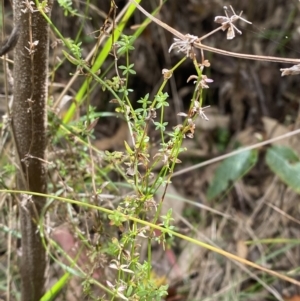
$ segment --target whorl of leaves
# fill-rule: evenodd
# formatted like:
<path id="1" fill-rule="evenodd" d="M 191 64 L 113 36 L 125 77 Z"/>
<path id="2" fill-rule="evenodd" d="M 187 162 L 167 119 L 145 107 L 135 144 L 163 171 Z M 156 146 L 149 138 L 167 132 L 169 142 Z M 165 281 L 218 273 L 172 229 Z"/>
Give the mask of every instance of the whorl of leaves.
<path id="1" fill-rule="evenodd" d="M 77 10 L 75 9 L 73 9 L 72 4 L 72 0 L 58 0 L 58 4 L 64 9 L 64 15 L 67 16 L 68 16 L 68 14 L 72 15 L 76 15 L 77 14 Z"/>

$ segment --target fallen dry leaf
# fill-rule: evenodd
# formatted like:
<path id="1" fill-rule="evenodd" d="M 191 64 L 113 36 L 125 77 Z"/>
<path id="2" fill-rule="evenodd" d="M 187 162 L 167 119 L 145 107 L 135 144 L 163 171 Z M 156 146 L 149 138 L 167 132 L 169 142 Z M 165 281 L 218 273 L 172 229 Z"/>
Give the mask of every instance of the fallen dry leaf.
<path id="1" fill-rule="evenodd" d="M 300 301 L 300 295 L 295 295 L 291 297 L 287 297 L 283 298 L 284 300 L 285 301 Z"/>
<path id="2" fill-rule="evenodd" d="M 124 121 L 119 127 L 115 134 L 111 137 L 98 140 L 97 139 L 94 143 L 95 147 L 100 150 L 119 150 L 124 148 L 124 141 L 130 142 L 129 135 L 129 130 L 127 125 Z"/>

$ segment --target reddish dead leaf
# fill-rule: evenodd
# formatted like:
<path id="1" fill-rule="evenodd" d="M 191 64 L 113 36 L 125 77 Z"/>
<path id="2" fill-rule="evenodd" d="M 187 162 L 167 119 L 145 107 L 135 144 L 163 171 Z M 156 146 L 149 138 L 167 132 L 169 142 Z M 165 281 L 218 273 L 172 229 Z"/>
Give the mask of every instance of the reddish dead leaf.
<path id="1" fill-rule="evenodd" d="M 67 224 L 64 224 L 54 229 L 51 236 L 54 241 L 58 243 L 61 247 L 71 258 L 75 260 L 76 259 L 79 266 L 83 269 L 87 268 L 86 272 L 88 272 L 88 269 L 91 268 L 91 263 L 87 255 L 88 250 L 74 237 L 74 235 L 69 228 Z M 93 271 L 93 277 L 99 280 L 101 273 L 102 272 L 98 269 Z"/>

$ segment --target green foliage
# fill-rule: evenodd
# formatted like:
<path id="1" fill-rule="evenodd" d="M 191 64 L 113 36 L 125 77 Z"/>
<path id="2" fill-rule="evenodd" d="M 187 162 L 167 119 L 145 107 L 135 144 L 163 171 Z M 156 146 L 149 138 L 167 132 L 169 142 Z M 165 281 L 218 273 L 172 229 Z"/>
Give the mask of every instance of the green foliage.
<path id="1" fill-rule="evenodd" d="M 83 84 L 74 94 L 74 101 L 64 116 L 60 117 L 51 111 L 49 141 L 51 146 L 61 143 L 63 151 L 58 155 L 53 151 L 49 173 L 55 175 L 49 184 L 49 191 L 55 196 L 64 196 L 63 200 L 57 201 L 47 208 L 49 215 L 54 214 L 72 226 L 75 231 L 74 237 L 80 241 L 85 249 L 85 255 L 96 265 L 83 270 L 77 260 L 70 258 L 57 247 L 53 250 L 49 246 L 49 253 L 53 252 L 55 260 L 62 260 L 56 258 L 56 253 L 61 253 L 70 264 L 62 267 L 66 272 L 45 295 L 43 300 L 49 300 L 66 286 L 69 278 L 68 269 L 76 270 L 78 277 L 83 277 L 82 288 L 89 298 L 101 300 L 99 296 L 92 296 L 93 285 L 99 286 L 105 295 L 105 300 L 162 300 L 167 294 L 167 285 L 162 285 L 156 282 L 151 275 L 152 269 L 152 243 L 159 243 L 164 247 L 176 234 L 173 224 L 172 209 L 161 217 L 161 211 L 165 193 L 159 203 L 153 199 L 159 187 L 166 192 L 177 164 L 181 163 L 178 157 L 180 153 L 185 151 L 182 145 L 183 140 L 195 137 L 196 118 L 207 119 L 204 113 L 203 102 L 203 90 L 210 81 L 202 75 L 204 64 L 191 55 L 183 57 L 163 78 L 153 98 L 145 90 L 145 95 L 137 102 L 137 106 L 133 107 L 133 90 L 129 85 L 131 77 L 136 74 L 135 65 L 130 61 L 134 42 L 143 29 L 138 30 L 131 36 L 122 35 L 124 27 L 134 10 L 131 5 L 124 17 L 118 24 L 106 43 L 97 48 L 94 59 L 85 61 L 81 41 L 65 38 L 55 28 L 54 32 L 63 40 L 65 48 L 63 54 L 83 80 Z M 189 107 L 185 112 L 178 112 L 182 119 L 181 123 L 172 128 L 167 121 L 165 109 L 169 106 L 170 98 L 165 89 L 170 77 L 184 62 L 191 58 L 195 67 L 195 87 Z M 257 151 L 245 151 L 222 162 L 207 192 L 207 198 L 213 199 L 226 191 L 236 181 L 245 175 L 257 161 Z M 130 135 L 130 142 L 124 142 L 125 149 L 121 151 L 99 151 L 92 144 L 94 126 L 99 118 L 112 115 L 121 116 L 127 123 Z M 267 162 L 270 167 L 286 183 L 299 191 L 298 157 L 289 150 L 280 150 L 271 147 L 267 154 Z M 89 104 L 94 87 L 99 87 L 112 98 L 116 113 L 99 113 Z M 95 267 L 101 266 L 100 256 L 105 257 L 113 275 L 113 280 L 105 282 L 105 286 L 92 277 Z M 59 5 L 63 8 L 65 15 L 78 15 L 70 0 L 59 0 Z M 157 144 L 161 146 L 154 155 L 150 152 L 153 139 L 148 128 L 152 125 L 159 136 Z M 220 130 L 218 137 L 220 149 L 225 149 L 229 139 L 229 132 Z M 142 264 L 140 254 L 140 242 L 142 238 L 147 244 L 147 259 Z M 106 64 L 104 70 L 100 70 L 111 53 L 115 54 L 113 68 Z M 83 107 L 85 115 L 72 120 L 75 111 Z M 3 176 L 14 171 L 13 165 L 4 165 Z M 90 216 L 94 216 L 92 231 L 88 228 Z M 112 45 L 117 45 L 117 55 L 112 51 Z M 159 235 L 153 232 L 159 227 Z M 67 199 L 72 201 L 68 204 L 64 203 Z M 122 65 L 117 64 L 121 57 Z M 106 198 L 113 195 L 114 200 Z M 54 76 L 60 65 L 53 72 Z M 180 233 L 177 237 L 184 237 Z"/>
<path id="2" fill-rule="evenodd" d="M 117 210 L 116 212 L 113 213 L 115 214 L 108 215 L 108 219 L 109 218 L 111 222 L 110 224 L 113 225 L 118 226 L 118 227 L 122 225 L 122 223 L 126 221 L 126 219 L 122 216 L 124 215 L 119 214 Z"/>
<path id="3" fill-rule="evenodd" d="M 67 39 L 67 43 L 70 50 L 73 56 L 69 55 L 64 49 L 63 52 L 63 53 L 68 60 L 69 61 L 73 64 L 76 65 L 81 65 L 82 62 L 85 63 L 82 61 L 81 60 L 82 55 L 81 52 L 81 46 L 82 42 L 76 43 L 71 39 Z"/>
<path id="4" fill-rule="evenodd" d="M 63 8 L 65 16 L 72 15 L 72 16 L 77 15 L 77 10 L 75 9 L 73 9 L 72 4 L 72 0 L 57 0 L 58 4 Z"/>
<path id="5" fill-rule="evenodd" d="M 121 35 L 121 39 L 120 40 L 117 44 L 119 47 L 119 49 L 117 51 L 118 54 L 128 53 L 130 51 L 134 50 L 134 46 L 132 45 L 134 40 L 135 40 L 133 36 Z"/>
<path id="6" fill-rule="evenodd" d="M 257 161 L 257 151 L 255 150 L 249 151 L 251 150 L 246 150 L 236 155 L 226 159 L 220 164 L 210 185 L 207 192 L 207 198 L 210 200 L 216 197 L 227 190 L 232 184 L 246 174 L 254 166 Z"/>
<path id="7" fill-rule="evenodd" d="M 99 71 L 103 64 L 109 56 L 111 52 L 111 47 L 113 43 L 117 42 L 123 31 L 128 21 L 136 8 L 134 4 L 130 4 L 128 7 L 126 12 L 114 30 L 103 46 L 90 69 L 87 70 L 92 76 L 93 74 L 95 79 L 96 77 L 98 82 L 102 87 L 104 89 L 109 89 L 110 91 L 110 86 L 105 85 L 105 81 L 99 79 L 96 75 Z M 81 104 L 84 100 L 89 89 L 90 80 L 88 77 L 77 92 L 75 98 L 76 103 Z M 125 49 L 131 50 L 127 45 L 128 40 L 133 43 L 138 36 L 142 33 L 145 28 L 143 25 L 137 30 L 136 29 L 135 35 L 130 39 L 124 38 L 126 39 L 121 47 L 125 45 Z M 68 123 L 72 118 L 77 108 L 76 104 L 72 104 L 64 118 L 63 122 Z M 64 41 L 68 48 L 70 49 L 69 44 L 65 41 L 64 37 L 60 34 L 58 30 L 55 30 L 58 34 L 60 38 Z M 87 69 L 86 64 L 83 68 Z M 138 3 L 142 0 L 138 0 L 136 2 Z M 118 80 L 123 81 L 123 78 Z M 125 53 L 119 53 L 120 55 Z"/>
<path id="8" fill-rule="evenodd" d="M 298 155 L 291 149 L 287 147 L 283 146 L 271 146 L 267 151 L 266 158 L 266 162 L 271 170 L 285 183 L 295 191 L 300 194 L 300 161 Z"/>
<path id="9" fill-rule="evenodd" d="M 220 152 L 225 151 L 227 145 L 230 139 L 230 133 L 229 129 L 223 128 L 218 128 L 217 131 L 217 147 Z"/>
<path id="10" fill-rule="evenodd" d="M 122 75 L 125 76 L 129 74 L 134 75 L 132 74 L 136 74 L 135 70 L 133 69 L 134 65 L 135 64 L 131 64 L 127 66 L 122 65 L 118 67 L 120 68 L 118 69 L 123 70 Z"/>
<path id="11" fill-rule="evenodd" d="M 164 93 L 160 92 L 157 96 L 156 94 L 155 101 L 157 102 L 156 105 L 156 109 L 159 109 L 163 107 L 169 106 L 169 104 L 166 100 L 170 97 L 169 96 L 167 92 Z"/>

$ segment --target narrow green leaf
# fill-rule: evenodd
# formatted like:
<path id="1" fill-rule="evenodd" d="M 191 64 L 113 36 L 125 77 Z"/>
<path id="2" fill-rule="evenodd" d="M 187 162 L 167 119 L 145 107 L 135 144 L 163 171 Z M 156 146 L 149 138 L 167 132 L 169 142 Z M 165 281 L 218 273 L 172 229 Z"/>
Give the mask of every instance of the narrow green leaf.
<path id="1" fill-rule="evenodd" d="M 224 160 L 217 169 L 214 178 L 209 187 L 207 193 L 207 198 L 210 200 L 216 197 L 226 190 L 236 181 L 243 176 L 254 166 L 257 161 L 257 150 L 247 150 L 236 155 Z"/>
<path id="2" fill-rule="evenodd" d="M 127 10 L 122 19 L 117 26 L 114 31 L 107 40 L 98 56 L 97 57 L 95 62 L 91 69 L 92 72 L 97 72 L 108 57 L 112 47 L 114 41 L 115 43 L 119 38 L 132 14 L 133 14 L 136 9 L 135 4 L 130 4 Z M 73 102 L 68 111 L 65 115 L 63 121 L 64 123 L 68 123 L 72 118 L 75 113 L 76 109 L 78 108 L 78 104 L 81 104 L 87 91 L 91 81 L 91 77 L 87 77 L 87 78 L 82 85 L 77 93 L 75 97 L 76 101 L 76 106 Z M 144 28 L 141 28 L 139 32 L 138 30 L 135 35 L 136 37 L 142 32 Z M 136 2 L 138 3 L 142 0 L 138 0 Z"/>
<path id="3" fill-rule="evenodd" d="M 266 162 L 269 167 L 281 180 L 298 193 L 300 193 L 300 161 L 298 155 L 291 149 L 287 147 L 281 146 L 273 146 L 267 150 L 266 158 Z"/>
<path id="4" fill-rule="evenodd" d="M 66 285 L 70 277 L 70 275 L 69 273 L 65 273 L 50 289 L 46 292 L 40 300 L 41 301 L 50 301 L 54 300 L 61 291 Z"/>

